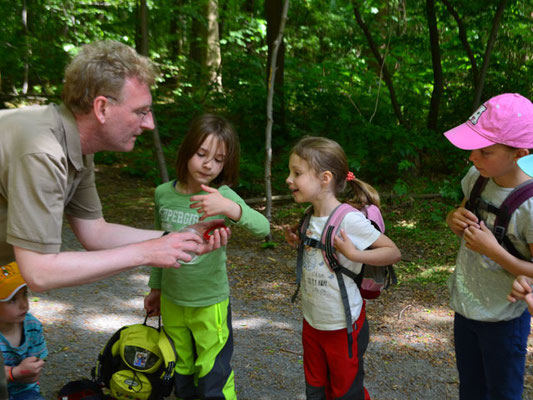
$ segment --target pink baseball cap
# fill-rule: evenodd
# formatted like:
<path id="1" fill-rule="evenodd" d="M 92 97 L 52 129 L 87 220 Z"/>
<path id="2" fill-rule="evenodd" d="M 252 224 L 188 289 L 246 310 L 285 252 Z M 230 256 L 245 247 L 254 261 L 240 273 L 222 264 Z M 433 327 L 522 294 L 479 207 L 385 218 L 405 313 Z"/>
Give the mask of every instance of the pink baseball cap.
<path id="1" fill-rule="evenodd" d="M 480 149 L 498 143 L 517 148 L 533 149 L 533 105 L 530 100 L 516 93 L 506 93 L 491 98 L 478 108 L 466 122 L 444 133 L 447 139 L 455 146 L 461 149 L 468 150 Z"/>

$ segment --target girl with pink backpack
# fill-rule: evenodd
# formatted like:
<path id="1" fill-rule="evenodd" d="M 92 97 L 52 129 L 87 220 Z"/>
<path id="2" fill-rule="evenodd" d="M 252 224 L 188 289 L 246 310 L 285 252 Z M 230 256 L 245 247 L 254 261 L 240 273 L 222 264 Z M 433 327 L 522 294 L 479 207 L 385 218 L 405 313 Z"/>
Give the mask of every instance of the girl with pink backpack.
<path id="1" fill-rule="evenodd" d="M 348 184 L 354 193 L 351 203 L 357 208 L 345 215 L 339 225 L 339 234 L 334 240 L 338 263 L 358 275 L 363 264 L 387 266 L 400 260 L 400 252 L 394 243 L 371 224 L 364 214 L 356 210 L 372 204 L 379 205 L 379 196 L 371 186 L 359 180 L 350 172 L 344 151 L 336 141 L 321 137 L 303 137 L 292 150 L 289 163 L 290 174 L 286 180 L 295 201 L 299 203 L 311 203 L 312 211 L 305 234 L 308 240 L 304 250 L 299 255 L 303 266 L 301 280 L 302 289 L 303 327 L 302 337 L 306 386 L 306 395 L 308 400 L 349 398 L 355 400 L 371 399 L 363 385 L 364 371 L 363 358 L 369 339 L 369 330 L 365 315 L 365 304 L 356 282 L 344 274 L 338 274 L 331 268 L 321 247 L 312 245 L 320 242 L 323 230 L 330 216 L 341 204 L 339 197 Z M 295 230 L 287 230 L 285 239 L 295 246 L 300 240 Z M 346 319 L 345 304 L 349 310 L 350 318 Z M 349 351 L 345 351 L 348 335 Z"/>

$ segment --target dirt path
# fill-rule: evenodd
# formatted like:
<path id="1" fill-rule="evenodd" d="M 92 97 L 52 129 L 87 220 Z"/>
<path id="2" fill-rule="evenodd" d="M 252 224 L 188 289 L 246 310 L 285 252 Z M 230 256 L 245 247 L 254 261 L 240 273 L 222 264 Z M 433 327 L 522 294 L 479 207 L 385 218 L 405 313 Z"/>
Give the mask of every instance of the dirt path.
<path id="1" fill-rule="evenodd" d="M 299 307 L 291 304 L 289 300 L 292 289 L 292 258 L 285 259 L 283 248 L 266 251 L 236 238 L 229 251 L 229 272 L 231 280 L 235 352 L 233 362 L 239 399 L 245 400 L 274 399 L 305 399 L 300 339 L 301 319 Z M 452 315 L 446 306 L 446 294 L 443 289 L 429 288 L 399 287 L 388 292 L 384 298 L 367 305 L 371 327 L 371 340 L 366 359 L 366 385 L 374 400 L 397 399 L 457 399 L 457 382 L 451 340 Z M 53 399 L 59 388 L 68 381 L 89 376 L 98 352 L 115 330 L 126 324 L 142 322 L 142 302 L 148 278 L 148 269 L 139 269 L 107 280 L 75 288 L 62 289 L 39 295 L 31 304 L 32 312 L 43 322 L 50 353 L 41 382 L 47 398 Z M 79 247 L 67 231 L 65 243 L 67 248 Z M 528 376 L 532 376 L 532 365 L 529 361 Z M 533 398 L 529 386 L 526 399 Z"/>
<path id="2" fill-rule="evenodd" d="M 305 400 L 301 347 L 301 316 L 299 304 L 293 305 L 289 300 L 293 292 L 295 252 L 278 238 L 274 249 L 262 250 L 259 241 L 251 240 L 235 230 L 228 248 L 228 271 L 230 279 L 235 347 L 233 364 L 239 400 Z M 368 303 L 367 310 L 371 332 L 371 341 L 365 357 L 366 377 L 365 382 L 373 400 L 434 400 L 457 399 L 457 377 L 453 351 L 452 314 L 447 305 L 448 294 L 444 286 L 407 283 L 393 288 L 379 299 Z M 41 381 L 47 399 L 55 399 L 58 389 L 68 381 L 89 376 L 99 351 L 113 333 L 122 326 L 143 321 L 142 300 L 147 290 L 148 270 L 140 268 L 101 282 L 34 295 L 31 310 L 43 323 L 50 354 Z M 116 191 L 116 170 L 108 174 L 104 167 L 97 177 L 106 216 L 113 216 L 112 222 L 150 226 L 152 215 L 153 188 L 132 179 L 121 177 L 124 182 L 120 191 Z M 533 340 L 529 340 L 524 400 L 533 400 Z M 64 235 L 64 249 L 79 249 L 79 244 L 67 228 Z M 418 251 L 422 243 L 415 247 L 403 249 L 405 253 Z"/>

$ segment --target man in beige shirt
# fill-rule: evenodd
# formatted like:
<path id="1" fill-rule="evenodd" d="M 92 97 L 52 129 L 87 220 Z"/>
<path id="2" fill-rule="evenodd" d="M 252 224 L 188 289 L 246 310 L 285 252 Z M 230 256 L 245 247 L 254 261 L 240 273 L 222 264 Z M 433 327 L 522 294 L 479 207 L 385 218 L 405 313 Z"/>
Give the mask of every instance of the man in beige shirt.
<path id="1" fill-rule="evenodd" d="M 103 41 L 84 46 L 66 69 L 63 93 L 63 104 L 31 107 L 0 111 L 0 266 L 16 260 L 30 289 L 40 291 L 92 282 L 141 265 L 148 265 L 165 268 L 178 268 L 181 260 L 188 261 L 192 258 L 187 252 L 202 254 L 227 244 L 228 234 L 225 229 L 218 229 L 207 243 L 193 233 L 174 233 L 162 236 L 163 231 L 145 230 L 105 222 L 95 185 L 93 155 L 99 151 L 132 151 L 137 137 L 145 131 L 154 129 L 150 88 L 155 82 L 156 72 L 150 60 L 137 54 L 131 47 L 112 41 Z M 62 223 L 64 214 L 86 252 L 60 252 Z M 198 230 L 205 231 L 211 225 L 203 223 Z M 0 375 L 4 372 L 0 363 Z"/>

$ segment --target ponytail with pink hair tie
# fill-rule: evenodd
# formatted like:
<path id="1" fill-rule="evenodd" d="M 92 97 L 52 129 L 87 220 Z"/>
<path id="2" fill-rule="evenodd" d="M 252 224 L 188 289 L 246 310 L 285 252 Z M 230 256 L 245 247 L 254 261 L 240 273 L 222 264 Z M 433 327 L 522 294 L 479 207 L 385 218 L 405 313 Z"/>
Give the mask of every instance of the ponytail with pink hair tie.
<path id="1" fill-rule="evenodd" d="M 354 172 L 349 171 L 346 177 L 346 181 L 354 181 L 356 178 L 354 174 L 352 173 Z"/>

